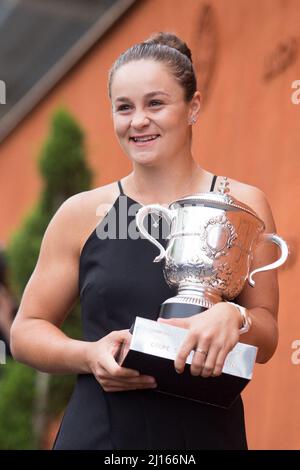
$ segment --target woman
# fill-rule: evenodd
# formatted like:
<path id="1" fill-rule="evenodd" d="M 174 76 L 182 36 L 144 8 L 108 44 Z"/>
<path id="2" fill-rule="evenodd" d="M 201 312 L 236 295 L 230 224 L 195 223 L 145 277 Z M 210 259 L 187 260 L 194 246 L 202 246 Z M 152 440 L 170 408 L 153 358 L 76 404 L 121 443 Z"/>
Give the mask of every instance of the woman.
<path id="1" fill-rule="evenodd" d="M 162 264 L 154 264 L 155 248 L 143 238 L 129 237 L 98 237 L 110 213 L 120 216 L 123 198 L 127 202 L 126 228 L 135 223 L 132 207 L 155 202 L 166 204 L 183 195 L 212 190 L 216 179 L 213 174 L 197 165 L 191 153 L 192 127 L 199 117 L 200 99 L 190 53 L 186 44 L 172 34 L 160 33 L 143 43 L 135 45 L 120 56 L 110 71 L 109 88 L 115 132 L 122 148 L 132 162 L 133 170 L 120 181 L 73 197 L 64 203 L 53 218 L 45 234 L 36 268 L 25 290 L 20 308 L 11 333 L 12 350 L 16 359 L 48 373 L 79 373 L 76 387 L 66 411 L 54 448 L 61 449 L 247 449 L 242 403 L 239 398 L 228 411 L 157 393 L 155 378 L 141 375 L 136 371 L 120 367 L 115 359 L 120 344 L 129 338 L 128 330 L 137 314 L 156 319 L 159 305 L 173 294 L 163 278 Z M 220 374 L 226 355 L 239 340 L 239 330 L 243 324 L 239 309 L 229 303 L 219 303 L 206 312 L 178 322 L 190 331 L 174 365 L 179 373 L 183 370 L 185 358 L 191 349 L 199 350 L 193 360 L 190 373 L 206 377 Z M 274 353 L 277 343 L 277 323 L 278 287 L 274 270 L 257 277 L 256 289 L 245 288 L 237 301 L 246 308 L 252 325 L 250 330 L 242 340 L 259 347 L 257 362 L 266 362 Z M 233 196 L 251 206 L 264 221 L 268 232 L 275 231 L 272 215 L 265 197 L 259 189 L 229 179 Z M 84 341 L 69 339 L 59 328 L 79 295 L 81 300 L 84 335 Z M 253 265 L 267 264 L 274 253 L 270 246 L 257 251 Z M 99 221 L 96 216 L 102 204 L 112 209 Z"/>

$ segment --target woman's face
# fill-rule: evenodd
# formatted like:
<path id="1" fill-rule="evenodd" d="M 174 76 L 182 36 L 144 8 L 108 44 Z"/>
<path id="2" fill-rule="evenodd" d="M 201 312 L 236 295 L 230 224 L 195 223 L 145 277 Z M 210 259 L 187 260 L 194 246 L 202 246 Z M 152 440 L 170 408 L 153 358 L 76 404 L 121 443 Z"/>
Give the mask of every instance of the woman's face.
<path id="1" fill-rule="evenodd" d="M 164 64 L 148 59 L 149 60 L 132 61 L 122 66 L 115 72 L 111 88 L 111 94 L 114 128 L 119 141 L 122 148 L 133 162 L 144 164 L 154 164 L 171 158 L 184 150 L 190 143 L 189 119 L 191 115 L 191 103 L 187 103 L 184 99 L 184 90 L 172 74 Z"/>

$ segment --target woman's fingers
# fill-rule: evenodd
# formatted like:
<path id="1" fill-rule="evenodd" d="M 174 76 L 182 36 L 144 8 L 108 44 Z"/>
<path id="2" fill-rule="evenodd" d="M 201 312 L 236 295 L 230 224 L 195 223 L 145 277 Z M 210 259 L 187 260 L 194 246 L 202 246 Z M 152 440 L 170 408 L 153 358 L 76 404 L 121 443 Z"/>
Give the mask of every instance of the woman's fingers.
<path id="1" fill-rule="evenodd" d="M 89 351 L 89 357 L 92 357 L 93 364 L 92 369 L 95 377 L 100 384 L 101 384 L 105 391 L 113 390 L 114 391 L 129 390 L 145 388 L 153 388 L 156 386 L 155 379 L 152 377 L 140 374 L 139 371 L 123 367 L 118 364 L 115 357 L 121 345 L 124 340 L 130 340 L 131 336 L 128 330 L 121 330 L 112 332 L 102 339 L 92 345 Z"/>
<path id="2" fill-rule="evenodd" d="M 227 355 L 229 351 L 228 351 L 223 348 L 222 347 L 219 352 L 216 359 L 214 369 L 212 373 L 213 376 L 217 376 L 221 375 L 225 360 Z"/>
<path id="3" fill-rule="evenodd" d="M 127 328 L 123 330 L 117 330 L 112 332 L 107 335 L 107 339 L 109 337 L 116 341 L 121 342 L 124 340 L 130 340 L 130 339 L 132 336 Z"/>
<path id="4" fill-rule="evenodd" d="M 151 384 L 155 383 L 155 378 L 151 376 L 145 375 L 141 375 L 137 378 L 127 378 L 121 379 L 109 376 L 103 377 L 103 381 L 109 381 L 113 383 L 119 383 L 131 385 L 140 385 L 138 384 L 144 385 Z"/>
<path id="5" fill-rule="evenodd" d="M 187 318 L 172 318 L 168 319 L 158 318 L 158 322 L 164 323 L 182 328 L 187 329 L 190 327 L 190 322 L 191 324 L 190 317 L 185 317 Z"/>
<path id="6" fill-rule="evenodd" d="M 139 377 L 140 373 L 136 370 L 131 369 L 123 367 L 122 367 L 116 362 L 114 357 L 110 354 L 108 353 L 105 358 L 105 361 L 102 360 L 102 368 L 104 368 L 108 375 L 121 379 L 122 378 Z"/>
<path id="7" fill-rule="evenodd" d="M 132 386 L 134 385 L 129 386 L 123 385 L 125 384 L 121 384 L 118 386 L 115 385 L 103 386 L 103 389 L 107 392 L 115 392 L 130 391 L 137 390 L 154 389 L 158 386 L 156 385 L 140 385 Z"/>
<path id="8" fill-rule="evenodd" d="M 106 392 L 107 391 L 112 390 L 112 391 L 123 390 L 130 390 L 141 389 L 154 388 L 157 386 L 156 382 L 154 378 L 149 376 L 140 376 L 138 380 L 129 378 L 123 380 L 119 380 L 111 377 L 102 378 L 100 382 Z"/>
<path id="9" fill-rule="evenodd" d="M 187 358 L 190 353 L 194 348 L 196 339 L 194 335 L 192 334 L 188 334 L 186 338 L 182 344 L 178 353 L 176 357 L 174 365 L 176 370 L 178 373 L 182 373 L 184 370 Z"/>
<path id="10" fill-rule="evenodd" d="M 202 348 L 198 347 L 197 349 L 196 347 L 194 354 L 190 369 L 191 374 L 195 376 L 197 376 L 201 375 L 206 361 L 208 348 L 207 346 L 204 350 L 203 346 Z"/>
<path id="11" fill-rule="evenodd" d="M 205 378 L 212 376 L 215 377 L 221 375 L 228 352 L 229 353 L 230 349 L 219 344 L 211 344 L 205 361 L 203 367 L 201 371 L 201 376 Z"/>
<path id="12" fill-rule="evenodd" d="M 122 330 L 120 331 L 115 331 L 111 333 L 107 336 L 109 343 L 104 354 L 101 359 L 101 367 L 106 370 L 108 374 L 114 377 L 120 378 L 133 377 L 139 377 L 140 373 L 138 371 L 120 366 L 115 359 L 115 357 L 124 340 L 130 340 L 131 336 L 128 330 Z"/>
<path id="13" fill-rule="evenodd" d="M 207 357 L 205 358 L 205 362 L 203 368 L 201 372 L 201 376 L 206 378 L 212 375 L 214 371 L 217 358 L 221 347 L 217 345 L 211 344 L 208 351 Z"/>

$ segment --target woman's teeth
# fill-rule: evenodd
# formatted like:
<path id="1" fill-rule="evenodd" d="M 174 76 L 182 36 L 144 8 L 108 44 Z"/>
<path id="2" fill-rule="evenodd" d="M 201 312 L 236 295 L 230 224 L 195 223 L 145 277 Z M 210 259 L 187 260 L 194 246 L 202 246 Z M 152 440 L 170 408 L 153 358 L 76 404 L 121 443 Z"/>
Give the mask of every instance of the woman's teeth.
<path id="1" fill-rule="evenodd" d="M 130 139 L 134 140 L 134 142 L 144 142 L 156 139 L 156 138 L 160 136 L 158 135 L 148 135 L 150 136 L 138 137 L 131 137 Z"/>

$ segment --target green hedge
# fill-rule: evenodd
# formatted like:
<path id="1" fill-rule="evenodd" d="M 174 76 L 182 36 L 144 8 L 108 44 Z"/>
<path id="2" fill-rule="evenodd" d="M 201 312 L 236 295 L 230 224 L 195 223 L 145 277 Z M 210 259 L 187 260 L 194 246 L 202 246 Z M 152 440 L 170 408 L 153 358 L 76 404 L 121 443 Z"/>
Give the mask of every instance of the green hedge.
<path id="1" fill-rule="evenodd" d="M 35 391 L 35 371 L 32 369 L 16 362 L 12 360 L 8 360 L 7 364 L 1 366 L 0 385 L 0 445 L 1 449 L 11 450 L 18 449 L 34 449 L 36 446 L 36 440 L 33 432 L 32 419 Z"/>
<path id="2" fill-rule="evenodd" d="M 50 220 L 64 200 L 77 193 L 90 189 L 92 174 L 85 161 L 84 134 L 74 119 L 65 109 L 59 109 L 53 115 L 49 137 L 43 146 L 39 160 L 39 167 L 44 183 L 40 198 L 36 205 L 25 218 L 20 228 L 12 237 L 9 243 L 7 256 L 10 270 L 10 282 L 16 297 L 20 299 L 23 291 L 33 271 L 36 264 L 43 235 Z M 24 449 L 37 448 L 43 440 L 43 435 L 35 435 L 33 427 L 33 420 L 37 418 L 34 414 L 34 400 L 38 399 L 37 372 L 10 359 L 6 365 L 1 366 L 0 377 L 0 449 Z M 74 376 L 60 376 L 51 376 L 49 384 L 48 399 L 45 408 L 39 413 L 43 413 L 42 420 L 45 424 L 53 417 L 61 414 L 70 396 L 75 380 Z M 78 305 L 69 316 L 62 329 L 73 338 L 81 338 L 80 310 Z"/>

